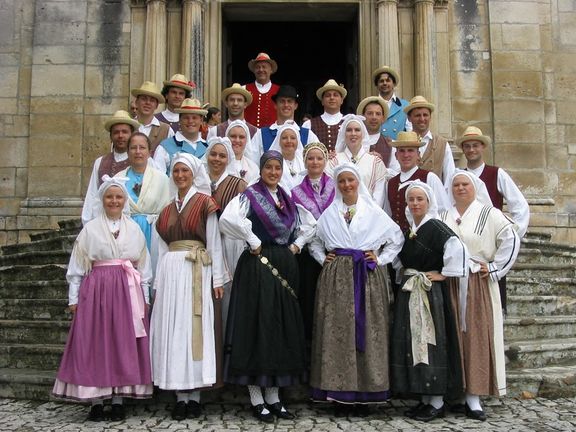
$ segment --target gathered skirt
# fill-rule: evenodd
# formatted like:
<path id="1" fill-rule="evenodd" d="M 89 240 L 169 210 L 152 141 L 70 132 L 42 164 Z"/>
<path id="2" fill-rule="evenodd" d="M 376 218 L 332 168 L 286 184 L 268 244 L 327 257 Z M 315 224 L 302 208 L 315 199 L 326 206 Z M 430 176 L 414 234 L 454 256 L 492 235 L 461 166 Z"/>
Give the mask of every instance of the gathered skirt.
<path id="1" fill-rule="evenodd" d="M 149 348 L 149 327 L 147 317 L 143 320 L 147 336 L 136 338 L 132 316 L 132 310 L 128 280 L 121 265 L 105 265 L 95 267 L 81 282 L 77 310 L 74 316 L 66 345 L 52 393 L 54 397 L 79 401 L 95 399 L 107 399 L 113 396 L 122 396 L 136 398 L 150 398 L 153 392 Z"/>
<path id="2" fill-rule="evenodd" d="M 224 368 L 225 382 L 246 385 L 258 385 L 264 387 L 281 387 L 306 382 L 304 325 L 298 301 L 282 283 L 278 276 L 285 280 L 297 296 L 299 291 L 299 277 L 296 259 L 286 246 L 264 245 L 260 256 L 266 257 L 279 274 L 277 275 L 257 257 L 245 250 L 239 259 L 233 281 L 227 324 L 225 343 Z"/>

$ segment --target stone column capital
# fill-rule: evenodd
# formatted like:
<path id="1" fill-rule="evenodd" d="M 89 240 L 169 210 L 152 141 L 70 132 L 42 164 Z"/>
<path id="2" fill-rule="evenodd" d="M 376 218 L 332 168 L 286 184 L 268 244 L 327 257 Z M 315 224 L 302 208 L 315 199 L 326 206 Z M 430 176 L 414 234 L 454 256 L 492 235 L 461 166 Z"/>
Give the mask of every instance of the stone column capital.
<path id="1" fill-rule="evenodd" d="M 415 5 L 422 4 L 429 4 L 434 5 L 435 1 L 436 0 L 413 0 Z"/>
<path id="2" fill-rule="evenodd" d="M 146 0 L 146 3 L 147 5 L 153 3 L 162 3 L 166 4 L 167 0 Z"/>
<path id="3" fill-rule="evenodd" d="M 381 7 L 379 6 L 389 3 L 393 3 L 398 4 L 399 2 L 399 0 L 378 0 L 376 1 L 377 7 Z"/>

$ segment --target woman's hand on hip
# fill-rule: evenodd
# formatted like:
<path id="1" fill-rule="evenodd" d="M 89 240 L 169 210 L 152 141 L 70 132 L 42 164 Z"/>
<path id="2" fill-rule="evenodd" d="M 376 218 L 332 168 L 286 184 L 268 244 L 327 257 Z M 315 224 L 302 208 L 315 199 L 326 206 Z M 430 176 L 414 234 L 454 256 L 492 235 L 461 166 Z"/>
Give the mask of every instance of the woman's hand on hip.
<path id="1" fill-rule="evenodd" d="M 213 288 L 214 292 L 214 295 L 215 299 L 222 299 L 223 297 L 224 292 L 224 288 L 220 286 L 221 287 L 215 287 Z"/>

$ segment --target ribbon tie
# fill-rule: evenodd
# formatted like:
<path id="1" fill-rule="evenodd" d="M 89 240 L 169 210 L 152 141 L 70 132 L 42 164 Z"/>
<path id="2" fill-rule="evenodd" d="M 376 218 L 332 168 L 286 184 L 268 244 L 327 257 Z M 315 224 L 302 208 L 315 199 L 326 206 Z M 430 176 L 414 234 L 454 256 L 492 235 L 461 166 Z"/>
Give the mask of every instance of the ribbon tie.
<path id="1" fill-rule="evenodd" d="M 402 290 L 410 293 L 409 303 L 410 323 L 412 346 L 413 366 L 420 363 L 429 364 L 428 351 L 428 344 L 436 345 L 435 329 L 427 293 L 431 290 L 432 282 L 426 277 L 425 273 L 412 269 L 405 269 L 404 276 L 410 276 L 403 286 Z"/>

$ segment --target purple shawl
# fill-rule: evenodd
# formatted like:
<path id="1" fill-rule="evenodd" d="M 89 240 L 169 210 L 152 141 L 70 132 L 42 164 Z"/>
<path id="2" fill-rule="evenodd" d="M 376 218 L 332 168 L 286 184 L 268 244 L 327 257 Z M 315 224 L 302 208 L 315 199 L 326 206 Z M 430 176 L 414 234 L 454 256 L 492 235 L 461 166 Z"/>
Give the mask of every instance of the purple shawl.
<path id="1" fill-rule="evenodd" d="M 302 205 L 305 208 L 312 213 L 316 220 L 317 220 L 326 209 L 333 201 L 335 194 L 335 182 L 327 175 L 323 173 L 320 179 L 320 193 L 316 192 L 313 188 L 310 180 L 307 175 L 299 185 L 292 189 L 292 197 L 295 203 Z"/>
<path id="2" fill-rule="evenodd" d="M 297 212 L 296 207 L 291 197 L 278 185 L 277 192 L 281 208 L 277 206 L 268 189 L 261 179 L 259 181 L 246 189 L 244 193 L 250 202 L 252 211 L 255 213 L 270 236 L 279 244 L 287 244 L 294 229 L 295 229 L 297 220 Z"/>

